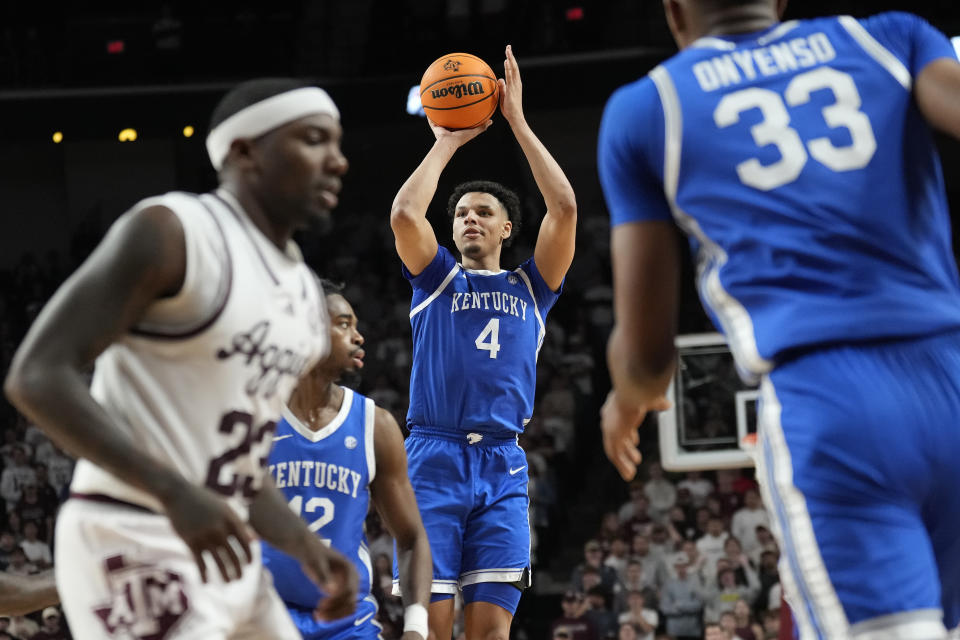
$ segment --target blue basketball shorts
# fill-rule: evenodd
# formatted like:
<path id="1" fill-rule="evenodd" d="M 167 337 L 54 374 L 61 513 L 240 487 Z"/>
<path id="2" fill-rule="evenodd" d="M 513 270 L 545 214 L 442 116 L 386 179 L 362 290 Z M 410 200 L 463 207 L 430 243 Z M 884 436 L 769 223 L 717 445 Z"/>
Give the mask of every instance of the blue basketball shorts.
<path id="1" fill-rule="evenodd" d="M 802 640 L 868 637 L 890 639 L 939 638 L 960 622 L 960 335 L 956 333 L 913 340 L 830 347 L 809 352 L 777 366 L 762 382 L 756 471 L 781 549 L 780 574 Z"/>
<path id="2" fill-rule="evenodd" d="M 382 626 L 376 621 L 376 615 L 378 608 L 374 596 L 369 596 L 358 603 L 356 610 L 353 616 L 330 622 L 323 622 L 315 620 L 313 616 L 314 611 L 288 606 L 288 611 L 295 625 L 305 640 L 382 640 L 381 634 Z"/>
<path id="3" fill-rule="evenodd" d="M 415 426 L 405 443 L 411 481 L 430 543 L 434 566 L 432 590 L 433 594 L 455 594 L 460 587 L 489 582 L 511 583 L 522 589 L 530 585 L 530 534 L 528 516 L 529 500 L 527 492 L 528 477 L 526 456 L 514 437 L 498 439 L 485 434 L 479 442 L 463 433 Z M 398 593 L 396 561 L 394 567 L 394 592 Z"/>

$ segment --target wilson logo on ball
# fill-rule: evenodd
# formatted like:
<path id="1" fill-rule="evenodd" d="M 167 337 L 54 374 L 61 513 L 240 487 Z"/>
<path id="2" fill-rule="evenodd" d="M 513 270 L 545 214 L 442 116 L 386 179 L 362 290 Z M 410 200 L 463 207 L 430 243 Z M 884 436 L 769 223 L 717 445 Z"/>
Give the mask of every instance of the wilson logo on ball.
<path id="1" fill-rule="evenodd" d="M 422 106 L 426 115 L 435 125 L 452 129 L 460 129 L 480 126 L 489 120 L 497 108 L 499 92 L 496 75 L 482 59 L 467 53 L 450 53 L 435 60 L 424 73 L 419 87 Z"/>
<path id="2" fill-rule="evenodd" d="M 431 97 L 438 98 L 452 96 L 458 99 L 466 95 L 470 96 L 477 95 L 481 95 L 485 93 L 482 83 L 478 81 L 465 83 L 462 82 L 454 85 L 450 85 L 437 89 L 431 89 Z"/>

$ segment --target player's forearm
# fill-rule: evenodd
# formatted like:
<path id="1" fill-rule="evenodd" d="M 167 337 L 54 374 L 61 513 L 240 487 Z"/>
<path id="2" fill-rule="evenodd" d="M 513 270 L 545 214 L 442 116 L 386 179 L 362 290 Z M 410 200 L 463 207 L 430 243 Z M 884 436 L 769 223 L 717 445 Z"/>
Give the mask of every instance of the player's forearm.
<path id="1" fill-rule="evenodd" d="M 310 542 L 309 538 L 316 538 L 308 529 L 304 522 L 290 509 L 282 493 L 275 485 L 271 479 L 266 478 L 263 486 L 251 504 L 249 512 L 249 523 L 261 538 L 274 547 L 296 558 L 301 558 Z"/>
<path id="2" fill-rule="evenodd" d="M 133 440 L 116 425 L 114 421 L 92 397 L 80 372 L 68 364 L 32 360 L 28 356 L 17 358 L 6 380 L 4 389 L 11 403 L 38 425 L 57 446 L 78 458 L 85 458 L 130 485 L 155 497 L 161 502 L 175 494 L 184 481 L 180 475 L 139 448 Z"/>
<path id="3" fill-rule="evenodd" d="M 607 349 L 607 360 L 612 386 L 617 392 L 619 400 L 625 405 L 640 406 L 648 406 L 656 399 L 664 395 L 668 389 L 675 367 L 675 350 L 672 344 L 657 345 L 656 349 L 646 348 L 630 339 L 626 332 L 636 330 L 616 325 L 613 330 L 609 339 Z"/>
<path id="4" fill-rule="evenodd" d="M 511 125 L 512 130 L 526 158 L 536 183 L 544 199 L 549 215 L 562 216 L 576 216 L 577 209 L 574 190 L 561 167 L 525 121 L 525 119 Z"/>
<path id="5" fill-rule="evenodd" d="M 397 557 L 399 578 L 404 608 L 414 604 L 422 604 L 425 608 L 429 606 L 432 581 L 432 561 L 428 538 L 421 528 L 421 534 L 415 536 L 410 540 L 397 539 Z"/>
<path id="6" fill-rule="evenodd" d="M 58 603 L 59 599 L 52 570 L 33 576 L 19 576 L 11 575 L 0 572 L 0 614 L 11 616 L 16 615 L 25 615 Z"/>
<path id="7" fill-rule="evenodd" d="M 395 197 L 391 210 L 391 223 L 395 225 L 407 218 L 425 218 L 429 205 L 435 194 L 441 174 L 459 147 L 447 140 L 439 139 L 433 145 L 421 163 L 403 184 Z"/>

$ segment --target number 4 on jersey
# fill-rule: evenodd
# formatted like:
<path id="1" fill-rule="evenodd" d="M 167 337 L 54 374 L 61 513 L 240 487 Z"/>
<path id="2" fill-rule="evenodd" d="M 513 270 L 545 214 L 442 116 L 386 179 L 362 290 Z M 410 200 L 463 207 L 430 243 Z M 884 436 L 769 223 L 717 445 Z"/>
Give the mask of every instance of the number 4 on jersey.
<path id="1" fill-rule="evenodd" d="M 498 351 L 500 350 L 499 337 L 499 318 L 492 318 L 487 324 L 475 340 L 475 344 L 478 350 L 485 350 L 489 352 L 489 357 L 493 359 L 497 358 Z M 484 341 L 489 335 L 489 341 Z"/>

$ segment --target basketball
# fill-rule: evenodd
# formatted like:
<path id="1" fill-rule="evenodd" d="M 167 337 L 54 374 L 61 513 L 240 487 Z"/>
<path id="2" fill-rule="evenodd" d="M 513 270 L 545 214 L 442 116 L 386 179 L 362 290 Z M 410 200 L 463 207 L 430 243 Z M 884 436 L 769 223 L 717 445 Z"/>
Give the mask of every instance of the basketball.
<path id="1" fill-rule="evenodd" d="M 466 53 L 452 53 L 439 58 L 430 65 L 423 75 L 420 85 L 420 96 L 422 105 L 427 116 L 435 125 L 450 129 L 468 129 L 483 124 L 492 116 L 498 105 L 499 88 L 494 72 L 482 59 Z"/>

